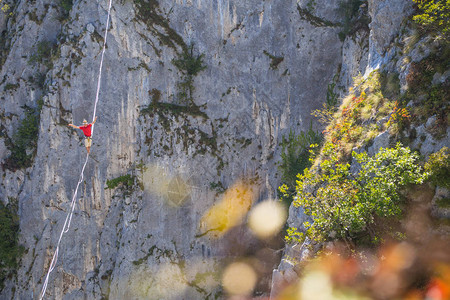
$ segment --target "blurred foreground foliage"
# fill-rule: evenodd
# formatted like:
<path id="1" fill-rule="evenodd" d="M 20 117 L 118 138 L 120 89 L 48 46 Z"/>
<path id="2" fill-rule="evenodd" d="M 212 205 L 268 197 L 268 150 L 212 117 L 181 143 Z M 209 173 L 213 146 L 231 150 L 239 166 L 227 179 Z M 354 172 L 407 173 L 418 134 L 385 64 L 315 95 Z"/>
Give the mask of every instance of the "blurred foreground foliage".
<path id="1" fill-rule="evenodd" d="M 389 243 L 377 250 L 366 249 L 357 253 L 349 252 L 345 246 L 337 244 L 325 251 L 301 269 L 302 277 L 296 282 L 284 286 L 278 294 L 271 298 L 278 300 L 335 299 L 356 300 L 406 299 L 411 300 L 441 300 L 450 299 L 450 277 L 449 254 L 447 250 L 450 246 L 447 240 L 443 240 L 430 235 L 419 243 L 409 242 Z"/>

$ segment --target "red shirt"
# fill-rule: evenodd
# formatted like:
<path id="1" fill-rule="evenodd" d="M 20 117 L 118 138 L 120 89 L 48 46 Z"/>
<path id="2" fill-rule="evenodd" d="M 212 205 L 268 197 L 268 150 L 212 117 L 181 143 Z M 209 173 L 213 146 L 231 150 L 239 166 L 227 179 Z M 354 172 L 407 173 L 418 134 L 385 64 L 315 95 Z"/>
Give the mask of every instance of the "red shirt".
<path id="1" fill-rule="evenodd" d="M 91 135 L 91 130 L 92 124 L 85 124 L 87 125 L 83 125 L 78 128 L 81 129 L 86 137 L 90 137 Z"/>

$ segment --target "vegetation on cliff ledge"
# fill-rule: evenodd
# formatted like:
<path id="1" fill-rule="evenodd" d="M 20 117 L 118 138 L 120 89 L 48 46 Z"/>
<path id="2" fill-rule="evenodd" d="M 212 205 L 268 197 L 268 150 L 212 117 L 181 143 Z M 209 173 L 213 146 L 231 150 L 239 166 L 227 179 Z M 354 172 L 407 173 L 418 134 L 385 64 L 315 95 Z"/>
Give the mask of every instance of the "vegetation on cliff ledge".
<path id="1" fill-rule="evenodd" d="M 447 173 L 450 165 L 447 148 L 431 156 L 424 171 L 419 165 L 424 163 L 409 148 L 398 145 L 394 148 L 373 149 L 379 152 L 370 158 L 364 151 L 372 146 L 374 138 L 382 134 L 388 134 L 391 141 L 401 140 L 407 143 L 415 138 L 415 127 L 425 123 L 433 114 L 436 118 L 436 131 L 445 132 L 447 128 L 448 102 L 444 100 L 442 84 L 432 85 L 431 80 L 438 69 L 435 54 L 419 63 L 437 67 L 411 68 L 407 79 L 411 88 L 401 96 L 398 75 L 375 71 L 366 78 L 354 78 L 355 83 L 338 108 L 326 105 L 313 113 L 328 124 L 324 132 L 324 145 L 312 159 L 310 168 L 297 170 L 296 193 L 292 197 L 292 188 L 285 184 L 280 187 L 284 199 L 294 197 L 294 206 L 302 206 L 306 214 L 312 217 L 313 223 L 304 223 L 304 232 L 300 232 L 295 228 L 289 228 L 287 240 L 302 241 L 306 238 L 317 243 L 333 240 L 343 240 L 351 249 L 362 244 L 379 243 L 382 236 L 390 235 L 403 236 L 401 232 L 397 232 L 391 227 L 382 226 L 386 221 L 397 222 L 402 216 L 407 200 L 402 193 L 407 186 L 420 184 L 428 179 L 439 186 L 448 186 L 448 180 L 437 180 Z M 407 103 L 416 101 L 417 95 L 421 95 L 421 102 L 411 107 Z M 285 165 L 288 157 L 283 157 Z M 303 160 L 308 156 L 302 154 Z"/>
<path id="2" fill-rule="evenodd" d="M 6 142 L 7 149 L 11 152 L 10 156 L 6 158 L 2 166 L 8 170 L 15 171 L 22 168 L 27 168 L 31 166 L 37 150 L 37 144 L 39 131 L 40 115 L 40 106 L 33 108 L 26 106 L 24 106 L 25 117 L 21 121 L 19 127 L 11 140 L 7 137 Z"/>
<path id="3" fill-rule="evenodd" d="M 401 216 L 403 200 L 400 192 L 402 188 L 410 184 L 421 184 L 429 175 L 416 165 L 419 157 L 408 148 L 403 147 L 399 144 L 394 148 L 380 149 L 376 155 L 369 157 L 366 152 L 359 153 L 353 152 L 352 156 L 358 164 L 358 171 L 352 171 L 349 163 L 339 162 L 336 145 L 329 142 L 324 145 L 322 152 L 322 160 L 316 167 L 303 170 L 303 174 L 298 176 L 294 205 L 303 207 L 307 215 L 312 215 L 313 223 L 305 222 L 305 232 L 295 232 L 295 229 L 291 229 L 291 237 L 303 241 L 305 237 L 316 242 L 323 242 L 336 239 L 345 241 L 349 247 L 354 248 L 355 242 L 362 243 L 378 242 L 380 238 L 379 233 L 374 229 L 375 219 L 397 216 Z M 285 191 L 284 186 L 280 190 Z"/>
<path id="4" fill-rule="evenodd" d="M 178 58 L 172 60 L 173 65 L 182 73 L 182 80 L 177 83 L 178 93 L 178 98 L 179 102 L 189 105 L 194 105 L 193 95 L 195 91 L 194 81 L 194 77 L 200 72 L 207 68 L 203 61 L 204 54 L 194 55 L 194 44 L 192 44 L 180 54 Z"/>
<path id="5" fill-rule="evenodd" d="M 283 135 L 281 145 L 281 161 L 277 167 L 281 174 L 281 180 L 283 184 L 283 191 L 281 199 L 288 208 L 291 203 L 295 195 L 297 175 L 302 170 L 311 166 L 310 153 L 312 149 L 311 145 L 318 144 L 322 142 L 322 135 L 318 132 L 314 131 L 311 126 L 306 132 L 301 131 L 298 135 L 291 131 L 287 137 Z"/>
<path id="6" fill-rule="evenodd" d="M 429 33 L 438 33 L 446 35 L 448 37 L 450 34 L 450 2 L 447 0 L 412 0 L 417 6 L 418 12 L 414 17 L 413 15 L 413 20 L 419 24 L 423 30 Z"/>
<path id="7" fill-rule="evenodd" d="M 292 197 L 292 187 L 286 184 L 279 187 L 285 198 L 294 198 L 294 206 L 301 206 L 314 222 L 303 224 L 303 232 L 299 232 L 296 228 L 289 228 L 287 239 L 301 241 L 306 238 L 315 242 L 343 240 L 353 250 L 357 245 L 378 244 L 381 237 L 391 236 L 404 237 L 403 233 L 383 225 L 399 222 L 411 198 L 405 196 L 406 188 L 427 182 L 442 187 L 450 186 L 448 178 L 450 161 L 447 147 L 431 155 L 427 162 L 407 147 L 411 142 L 425 140 L 424 132 L 417 136 L 418 128 L 426 126 L 426 133 L 438 141 L 446 136 L 450 112 L 448 98 L 449 78 L 442 75 L 450 69 L 450 55 L 448 43 L 445 38 L 449 30 L 448 17 L 448 1 L 415 1 L 417 5 L 417 14 L 413 18 L 420 26 L 422 33 L 433 37 L 434 44 L 430 49 L 430 54 L 420 61 L 410 62 L 406 59 L 403 64 L 409 64 L 409 70 L 406 74 L 407 89 L 401 93 L 399 74 L 385 71 L 374 71 L 365 78 L 357 77 L 339 107 L 327 103 L 322 109 L 313 112 L 326 126 L 324 132 L 324 144 L 311 161 L 311 167 L 304 170 L 298 169 L 297 179 L 289 174 L 291 181 L 297 180 L 296 193 Z M 387 148 L 376 149 L 373 147 L 374 139 L 382 134 L 386 135 Z M 402 142 L 405 146 L 398 145 L 394 148 L 388 148 L 398 141 Z M 366 153 L 367 149 L 376 154 L 371 157 Z M 288 157 L 283 155 L 283 164 L 288 163 Z M 407 53 L 406 48 L 411 45 L 404 45 L 403 53 Z M 306 159 L 308 154 L 302 153 L 301 158 Z"/>
<path id="8" fill-rule="evenodd" d="M 0 200 L 0 292 L 4 286 L 4 281 L 15 273 L 18 266 L 18 260 L 23 251 L 22 247 L 18 245 L 19 231 L 19 218 L 17 212 L 17 204 L 14 199 L 10 198 L 10 203 L 5 206 Z"/>

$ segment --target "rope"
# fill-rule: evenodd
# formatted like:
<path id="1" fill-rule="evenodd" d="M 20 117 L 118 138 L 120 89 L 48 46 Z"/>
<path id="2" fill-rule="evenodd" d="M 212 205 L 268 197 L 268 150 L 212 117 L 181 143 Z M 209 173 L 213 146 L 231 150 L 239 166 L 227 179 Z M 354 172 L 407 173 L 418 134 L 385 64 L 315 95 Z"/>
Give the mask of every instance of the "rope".
<path id="1" fill-rule="evenodd" d="M 72 198 L 69 212 L 66 217 L 63 227 L 58 240 L 56 248 L 49 267 L 42 289 L 39 299 L 41 300 L 44 298 L 48 285 L 50 273 L 54 270 L 58 259 L 59 249 L 60 243 L 64 234 L 68 232 L 69 230 L 77 198 L 78 189 L 84 178 L 84 172 L 89 159 L 89 153 L 87 153 L 85 161 L 80 174 L 79 180 Z M 102 68 L 105 50 L 106 48 L 106 42 L 108 31 L 110 15 L 112 4 L 112 0 L 109 0 L 108 12 L 106 26 L 105 31 L 103 48 L 101 56 L 98 79 L 97 88 L 94 107 L 93 118 L 92 124 L 94 122 L 96 114 L 97 104 L 99 100 L 99 96 L 101 80 Z M 92 127 L 91 137 L 94 132 L 94 128 L 95 124 L 93 124 Z"/>
<path id="2" fill-rule="evenodd" d="M 102 51 L 100 64 L 99 69 L 99 74 L 98 78 L 96 95 L 94 109 L 93 114 L 93 118 L 92 123 L 94 123 L 95 118 L 96 114 L 97 105 L 99 98 L 99 96 L 101 81 L 102 70 L 104 55 L 106 48 L 106 43 L 108 31 L 110 14 L 112 4 L 112 0 L 109 1 L 108 14 L 104 38 L 103 50 Z M 95 124 L 92 125 L 92 135 L 93 135 Z"/>

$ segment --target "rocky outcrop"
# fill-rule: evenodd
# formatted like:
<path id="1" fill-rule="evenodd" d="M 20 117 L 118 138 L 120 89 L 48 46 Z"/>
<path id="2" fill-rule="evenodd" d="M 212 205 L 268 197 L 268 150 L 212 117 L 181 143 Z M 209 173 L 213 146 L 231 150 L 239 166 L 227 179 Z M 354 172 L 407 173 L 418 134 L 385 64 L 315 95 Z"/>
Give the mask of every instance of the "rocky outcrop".
<path id="1" fill-rule="evenodd" d="M 338 83 L 342 86 L 349 87 L 351 82 L 349 76 L 344 76 L 348 70 L 360 71 L 366 79 L 372 71 L 377 70 L 389 76 L 398 76 L 400 93 L 405 93 L 408 88 L 408 77 L 412 63 L 417 63 L 438 52 L 439 42 L 427 36 L 419 38 L 411 27 L 409 18 L 413 11 L 411 1 L 383 1 L 374 0 L 368 2 L 368 11 L 371 20 L 368 26 L 370 31 L 359 30 L 352 36 L 347 37 L 343 44 L 343 62 Z M 424 158 L 450 144 L 448 125 L 437 124 L 437 117 L 426 115 L 423 124 L 416 122 L 402 132 L 393 133 L 388 129 L 381 132 L 362 148 L 354 148 L 355 152 L 366 151 L 370 155 L 377 153 L 381 147 L 388 148 L 400 140 L 413 149 L 419 151 Z M 308 241 L 303 244 L 294 243 L 286 245 L 280 265 L 273 273 L 273 283 L 270 297 L 275 298 L 282 288 L 286 285 L 297 281 L 302 272 L 299 262 L 308 258 L 311 253 Z M 418 188 L 423 194 L 409 195 L 409 199 L 414 199 L 415 205 L 428 212 L 436 219 L 448 219 L 446 199 L 448 190 L 438 187 L 423 186 Z M 311 221 L 304 214 L 302 209 L 291 206 L 288 226 L 298 228 L 301 232 L 303 221 Z M 447 71 L 433 75 L 432 86 L 445 83 L 447 79 Z M 428 96 L 419 94 L 413 97 L 408 106 L 420 105 Z M 385 118 L 378 121 L 380 126 L 387 122 L 389 118 Z M 427 234 L 436 230 L 428 228 L 429 232 L 422 228 L 421 232 Z M 443 230 L 436 229 L 445 235 L 448 235 L 448 228 Z M 441 126 L 440 137 L 434 131 Z M 357 164 L 352 164 L 351 171 L 358 169 Z"/>
<path id="2" fill-rule="evenodd" d="M 276 196 L 281 137 L 291 131 L 306 130 L 313 119 L 309 112 L 322 106 L 330 86 L 337 93 L 344 94 L 358 73 L 366 74 L 377 68 L 399 73 L 402 90 L 406 89 L 409 64 L 405 58 L 410 55 L 413 62 L 427 54 L 418 48 L 432 41 L 421 41 L 406 55 L 396 45 L 403 42 L 402 28 L 408 29 L 404 20 L 411 12 L 411 0 L 370 0 L 359 7 L 353 16 L 345 15 L 339 1 L 286 1 L 114 0 L 105 57 L 92 153 L 70 229 L 63 237 L 57 265 L 50 278 L 48 297 L 53 299 L 144 299 L 150 297 L 165 299 L 208 299 L 222 296 L 219 271 L 225 261 L 244 256 L 271 257 L 270 262 L 259 262 L 259 293 L 269 293 L 271 272 L 281 245 L 257 240 L 245 226 L 245 216 L 252 204 Z M 0 160 L 3 166 L 0 188 L 0 199 L 5 203 L 15 198 L 19 204 L 21 243 L 25 248 L 16 277 L 8 280 L 0 295 L 6 299 L 30 299 L 38 296 L 65 218 L 85 155 L 81 134 L 69 128 L 67 124 L 93 119 L 92 115 L 108 1 L 55 1 L 47 0 L 25 1 L 15 1 L 10 15 L 0 14 L 1 51 L 0 60 Z M 25 152 L 33 157 L 32 163 L 16 169 L 8 165 L 22 120 L 26 117 L 23 106 L 39 111 L 37 146 L 27 145 Z M 287 248 L 279 268 L 273 274 L 272 295 L 286 282 L 295 279 L 297 271 L 291 257 L 306 257 L 310 254 L 301 244 Z M 245 191 L 237 217 L 233 216 L 233 228 L 225 233 L 220 220 L 205 222 L 211 210 L 230 196 Z M 436 144 L 427 127 L 432 127 L 432 120 L 416 130 L 426 141 L 415 146 L 428 154 L 442 146 L 448 138 Z M 291 207 L 289 223 L 301 225 L 302 211 Z M 377 146 L 389 143 L 389 134 L 383 132 L 372 144 Z M 435 77 L 436 83 L 448 77 L 446 73 Z"/>
<path id="3" fill-rule="evenodd" d="M 211 297 L 220 294 L 217 269 L 223 258 L 247 254 L 262 246 L 243 226 L 233 230 L 249 238 L 237 249 L 228 245 L 236 241 L 231 233 L 216 239 L 212 228 L 202 229 L 201 218 L 222 196 L 221 192 L 242 179 L 258 191 L 254 202 L 274 196 L 278 182 L 275 163 L 279 160 L 279 140 L 291 129 L 304 130 L 311 120 L 310 111 L 320 107 L 326 96 L 326 88 L 343 62 L 337 1 L 320 3 L 307 14 L 303 14 L 306 3 L 294 1 L 114 1 L 104 64 L 94 144 L 70 230 L 64 236 L 57 265 L 50 278 L 48 297 L 57 299 L 144 298 L 151 294 L 166 299 Z M 10 146 L 24 116 L 22 106 L 41 107 L 37 149 L 26 149 L 35 156 L 31 166 L 17 170 L 3 169 L 0 197 L 5 203 L 10 197 L 18 199 L 21 231 L 20 243 L 26 248 L 16 278 L 7 282 L 0 295 L 10 299 L 34 298 L 39 292 L 65 218 L 85 154 L 81 136 L 65 125 L 91 119 L 108 1 L 74 1 L 71 8 L 50 0 L 32 1 L 16 1 L 11 17 L 1 19 L 1 29 L 8 38 L 7 48 L 1 53 L 6 57 L 0 73 L 2 94 L 0 111 L 2 136 L 0 140 L 1 158 L 4 163 L 12 153 Z M 132 187 L 123 184 L 114 190 L 106 189 L 106 181 L 127 174 L 137 179 Z M 351 77 L 360 69 L 351 62 L 361 60 L 365 50 L 355 50 L 355 58 L 346 58 L 345 77 Z M 178 67 L 174 61 L 187 59 L 196 62 L 193 69 Z"/>

